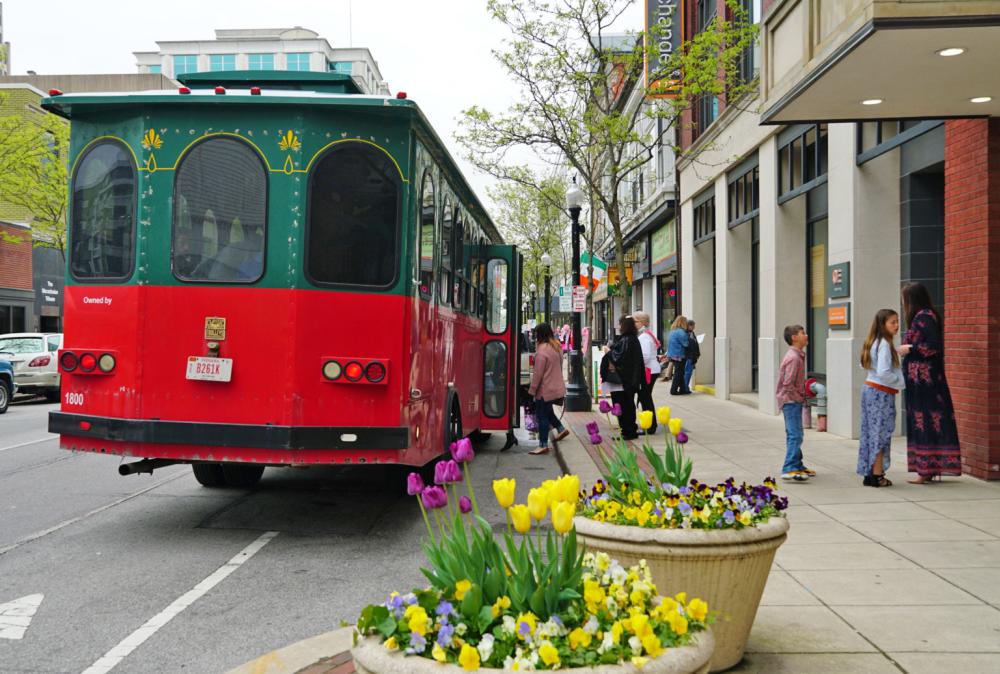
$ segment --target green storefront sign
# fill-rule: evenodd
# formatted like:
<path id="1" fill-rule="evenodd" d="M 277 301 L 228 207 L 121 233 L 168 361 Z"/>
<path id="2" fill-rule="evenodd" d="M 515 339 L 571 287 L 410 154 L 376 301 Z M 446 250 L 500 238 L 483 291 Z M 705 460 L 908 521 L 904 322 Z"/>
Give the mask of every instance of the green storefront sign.
<path id="1" fill-rule="evenodd" d="M 652 253 L 651 257 L 652 269 L 652 273 L 656 273 L 663 270 L 666 266 L 673 266 L 673 260 L 669 259 L 676 255 L 675 222 L 672 220 L 652 233 Z"/>

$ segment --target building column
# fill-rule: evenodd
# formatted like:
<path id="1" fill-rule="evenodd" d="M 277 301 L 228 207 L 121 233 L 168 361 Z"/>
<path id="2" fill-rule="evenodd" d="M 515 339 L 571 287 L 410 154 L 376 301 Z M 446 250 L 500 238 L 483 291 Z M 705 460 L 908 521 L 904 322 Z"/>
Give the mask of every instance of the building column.
<path id="1" fill-rule="evenodd" d="M 956 412 L 964 472 L 983 479 L 1000 479 L 1000 351 L 997 347 L 996 317 L 1000 314 L 1000 118 L 947 121 L 945 131 L 945 288 L 944 326 L 946 371 Z"/>
<path id="2" fill-rule="evenodd" d="M 725 171 L 715 180 L 715 237 L 714 241 L 715 269 L 715 312 L 716 324 L 712 326 L 714 335 L 713 354 L 714 386 L 717 398 L 728 399 L 730 391 L 730 350 L 731 346 L 728 295 L 727 290 L 729 282 L 728 259 L 732 252 L 726 226 L 728 218 L 728 206 L 726 176 Z M 703 351 L 707 351 L 709 334 L 698 317 L 697 333 L 706 332 L 706 339 L 702 345 Z"/>

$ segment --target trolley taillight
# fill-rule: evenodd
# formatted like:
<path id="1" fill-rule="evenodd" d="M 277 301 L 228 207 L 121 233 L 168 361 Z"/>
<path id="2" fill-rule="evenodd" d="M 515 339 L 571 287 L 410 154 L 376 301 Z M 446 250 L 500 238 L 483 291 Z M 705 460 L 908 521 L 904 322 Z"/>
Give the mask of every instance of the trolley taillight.
<path id="1" fill-rule="evenodd" d="M 381 384 L 386 382 L 388 373 L 388 361 L 381 359 L 339 358 L 323 358 L 322 369 L 322 375 L 325 381 L 329 383 L 370 384 Z"/>

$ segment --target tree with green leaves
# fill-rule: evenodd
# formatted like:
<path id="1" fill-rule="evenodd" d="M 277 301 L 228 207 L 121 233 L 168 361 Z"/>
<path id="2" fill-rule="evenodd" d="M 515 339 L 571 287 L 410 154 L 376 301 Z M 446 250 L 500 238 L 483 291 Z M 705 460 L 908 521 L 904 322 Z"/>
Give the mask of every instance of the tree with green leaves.
<path id="1" fill-rule="evenodd" d="M 0 118 L 0 196 L 5 202 L 25 208 L 32 214 L 32 238 L 35 246 L 58 249 L 65 259 L 68 167 L 67 162 L 69 143 L 69 125 L 62 119 L 47 113 L 30 117 L 12 116 Z"/>
<path id="2" fill-rule="evenodd" d="M 753 84 L 739 79 L 741 60 L 756 38 L 757 30 L 736 0 L 727 0 L 729 18 L 717 17 L 694 38 L 661 59 L 658 46 L 663 27 L 656 25 L 644 32 L 614 33 L 614 26 L 633 4 L 632 0 L 489 0 L 488 9 L 511 33 L 503 49 L 493 51 L 497 61 L 522 90 L 518 100 L 508 109 L 497 113 L 475 105 L 464 111 L 457 139 L 465 147 L 467 159 L 486 173 L 504 182 L 524 183 L 524 167 L 510 160 L 516 149 L 528 149 L 542 163 L 575 171 L 613 239 L 620 279 L 625 277 L 622 194 L 629 181 L 648 163 L 658 145 L 669 145 L 680 155 L 674 131 L 680 127 L 684 112 L 704 96 L 725 97 L 727 101 L 740 101 Z M 663 91 L 651 88 L 665 79 L 672 80 L 669 96 L 635 106 L 625 105 L 626 92 L 633 87 L 641 88 L 644 100 Z M 660 64 L 648 83 L 644 69 L 647 62 Z M 593 226 L 587 239 L 592 251 L 594 242 Z M 625 292 L 625 310 L 630 311 L 630 294 Z"/>

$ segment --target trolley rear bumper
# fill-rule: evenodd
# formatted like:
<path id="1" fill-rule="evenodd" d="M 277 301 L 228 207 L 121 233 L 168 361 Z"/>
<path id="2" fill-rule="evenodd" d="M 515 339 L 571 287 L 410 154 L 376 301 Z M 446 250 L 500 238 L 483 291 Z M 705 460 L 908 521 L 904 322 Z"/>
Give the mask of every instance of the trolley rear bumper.
<path id="1" fill-rule="evenodd" d="M 49 433 L 110 441 L 162 444 L 297 450 L 342 449 L 367 450 L 400 450 L 409 447 L 409 429 L 405 427 L 344 427 L 235 424 L 129 419 L 58 412 L 49 412 Z"/>

